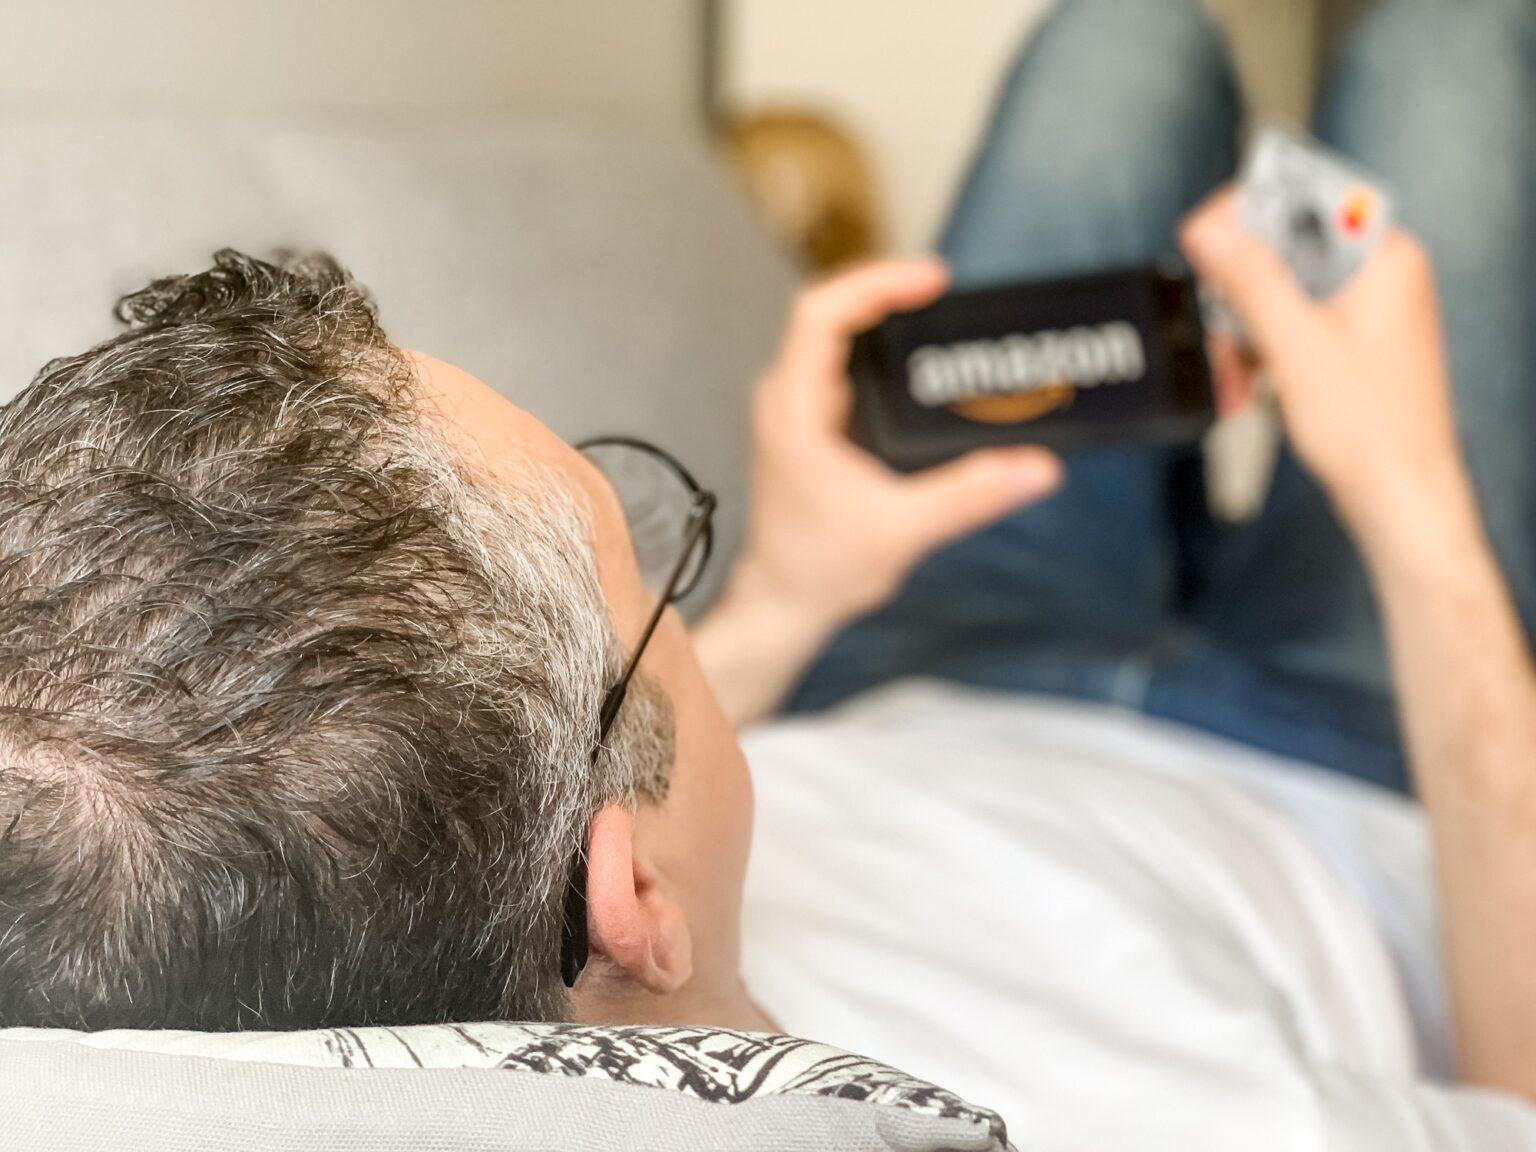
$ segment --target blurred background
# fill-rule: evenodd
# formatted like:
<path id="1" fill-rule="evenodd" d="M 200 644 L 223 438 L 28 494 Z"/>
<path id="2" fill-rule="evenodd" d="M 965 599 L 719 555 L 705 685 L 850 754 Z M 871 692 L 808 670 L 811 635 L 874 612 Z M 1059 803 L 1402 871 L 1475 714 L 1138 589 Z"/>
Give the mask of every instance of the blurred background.
<path id="1" fill-rule="evenodd" d="M 774 345 L 792 289 L 813 271 L 879 252 L 921 252 L 931 243 L 985 121 L 995 82 L 1050 0 L 528 0 L 140 0 L 4 0 L 0 82 L 0 402 L 17 392 L 43 362 L 112 334 L 111 301 L 154 276 L 204 267 L 214 249 L 327 248 L 373 289 L 392 339 L 462 364 L 568 436 L 628 431 L 674 447 L 723 495 L 725 548 L 738 536 L 746 450 L 745 395 Z M 1335 0 L 1215 0 L 1252 104 L 1263 118 L 1303 123 L 1319 58 L 1356 5 Z M 1263 457 L 1262 428 L 1229 453 L 1248 461 Z"/>

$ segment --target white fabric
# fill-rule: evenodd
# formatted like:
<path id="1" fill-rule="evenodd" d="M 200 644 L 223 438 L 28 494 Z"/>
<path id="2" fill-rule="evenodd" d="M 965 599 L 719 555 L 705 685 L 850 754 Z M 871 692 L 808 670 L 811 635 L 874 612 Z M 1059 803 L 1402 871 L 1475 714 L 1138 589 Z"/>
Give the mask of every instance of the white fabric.
<path id="1" fill-rule="evenodd" d="M 874 695 L 828 717 L 780 721 L 746 735 L 758 793 L 758 830 L 747 894 L 745 972 L 756 997 L 785 1029 L 885 1060 L 1001 1112 L 1020 1148 L 1133 1150 L 1486 1149 L 1536 1148 L 1536 1111 L 1505 1097 L 1436 1087 L 1424 1078 L 1402 982 L 1373 907 L 1393 909 L 1387 927 L 1407 965 L 1433 966 L 1433 924 L 1428 911 L 1428 850 L 1417 814 L 1398 798 L 1185 730 L 1094 705 L 994 695 L 915 683 Z M 1437 989 L 1432 979 L 1417 990 L 1432 1020 Z"/>

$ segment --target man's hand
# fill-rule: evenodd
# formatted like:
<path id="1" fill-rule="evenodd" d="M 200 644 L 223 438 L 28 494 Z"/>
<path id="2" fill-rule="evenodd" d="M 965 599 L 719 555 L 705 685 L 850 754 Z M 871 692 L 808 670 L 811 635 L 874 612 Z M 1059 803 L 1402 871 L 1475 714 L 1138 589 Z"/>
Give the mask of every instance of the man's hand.
<path id="1" fill-rule="evenodd" d="M 1233 195 L 1223 191 L 1187 219 L 1180 240 L 1199 276 L 1226 299 L 1244 321 L 1258 357 L 1273 380 L 1292 444 L 1303 463 L 1318 477 L 1346 520 L 1373 534 L 1380 518 L 1400 519 L 1408 502 L 1458 482 L 1461 464 L 1432 272 L 1423 250 L 1402 231 L 1391 232 L 1357 275 L 1332 298 L 1322 303 L 1307 297 L 1277 254 L 1240 225 Z M 1240 380 L 1255 368 L 1228 339 L 1214 338 L 1210 356 L 1220 384 L 1228 391 L 1241 391 Z"/>
<path id="2" fill-rule="evenodd" d="M 761 382 L 756 395 L 754 481 L 744 561 L 766 585 L 832 627 L 880 605 L 892 595 L 915 563 L 929 552 L 1055 490 L 1062 474 L 1059 459 L 1042 449 L 1027 447 L 971 453 L 962 459 L 908 477 L 896 473 L 845 438 L 851 403 L 846 367 L 852 338 L 893 312 L 928 304 L 947 287 L 947 272 L 937 261 L 878 262 L 834 278 L 801 294 L 778 360 Z"/>
<path id="3" fill-rule="evenodd" d="M 754 479 L 744 551 L 718 608 L 696 629 L 695 643 L 729 714 L 740 723 L 771 710 L 834 629 L 889 600 L 916 562 L 932 551 L 1054 491 L 1063 475 L 1059 458 L 1039 448 L 983 450 L 916 475 L 899 475 L 845 438 L 852 397 L 845 370 L 853 337 L 890 313 L 926 305 L 941 293 L 949 281 L 943 264 L 926 261 L 876 262 L 833 278 L 801 294 L 777 360 L 760 383 L 754 405 Z"/>
<path id="4" fill-rule="evenodd" d="M 1431 269 L 1421 250 L 1402 233 L 1392 233 L 1351 283 L 1326 303 L 1307 299 L 1276 254 L 1240 228 L 1230 194 L 1221 194 L 1192 216 L 1182 242 L 1194 268 L 1236 308 L 1275 384 L 1292 444 L 1324 486 L 1361 549 L 1382 607 L 1408 752 L 1434 841 L 1461 1077 L 1536 1098 L 1536 666 L 1485 534 L 1460 454 Z M 1241 376 L 1249 371 L 1230 344 L 1212 349 L 1218 373 Z"/>

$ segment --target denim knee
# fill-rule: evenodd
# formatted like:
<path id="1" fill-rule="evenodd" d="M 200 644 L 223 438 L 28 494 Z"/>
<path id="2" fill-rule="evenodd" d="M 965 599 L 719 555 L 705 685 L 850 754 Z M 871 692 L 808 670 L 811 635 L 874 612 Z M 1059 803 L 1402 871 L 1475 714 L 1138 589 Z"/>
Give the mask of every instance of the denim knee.
<path id="1" fill-rule="evenodd" d="M 977 282 L 1006 275 L 1049 274 L 1151 260 L 1171 248 L 1175 221 L 1203 194 L 1232 174 L 1241 107 L 1222 34 L 1193 0 L 1063 0 L 1022 48 L 1003 80 L 993 114 L 941 245 L 962 281 Z"/>
<path id="2" fill-rule="evenodd" d="M 1115 64 L 1129 58 L 1174 65 L 1168 77 L 1180 86 L 1199 85 L 1204 78 L 1221 78 L 1230 67 L 1226 45 L 1219 27 L 1199 0 L 1059 0 L 1040 26 L 1033 43 L 1040 52 L 1060 51 L 1072 59 L 1081 59 L 1080 48 L 1105 54 Z"/>
<path id="3" fill-rule="evenodd" d="M 1231 59 L 1223 34 L 1198 0 L 1061 0 L 1015 57 L 1005 79 L 998 104 L 1001 115 L 1030 98 L 1038 100 L 1038 90 L 1026 96 L 1026 88 L 1048 85 L 1068 97 L 1102 106 L 1111 101 L 1140 120 L 1157 117 L 1202 106 L 1236 104 Z"/>
<path id="4" fill-rule="evenodd" d="M 1427 164 L 1443 164 L 1474 147 L 1493 145 L 1501 150 L 1495 161 L 1509 161 L 1506 149 L 1536 154 L 1536 5 L 1530 0 L 1383 0 L 1368 11 L 1342 47 L 1321 119 L 1322 131 L 1350 133 L 1353 150 L 1373 151 L 1380 136 L 1413 135 L 1426 154 L 1415 158 Z"/>

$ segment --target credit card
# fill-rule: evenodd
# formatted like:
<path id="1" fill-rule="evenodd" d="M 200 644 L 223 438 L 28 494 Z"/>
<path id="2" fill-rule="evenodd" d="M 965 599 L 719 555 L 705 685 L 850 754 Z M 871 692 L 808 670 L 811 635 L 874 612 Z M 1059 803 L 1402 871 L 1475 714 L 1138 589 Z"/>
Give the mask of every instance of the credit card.
<path id="1" fill-rule="evenodd" d="M 1343 286 L 1364 264 L 1392 225 L 1392 201 L 1380 182 L 1321 144 L 1277 129 L 1266 129 L 1254 140 L 1236 190 L 1239 218 L 1246 228 L 1278 252 L 1304 290 L 1315 299 L 1326 299 Z M 1228 307 L 1216 297 L 1205 296 L 1207 326 L 1241 336 L 1241 327 Z"/>
<path id="2" fill-rule="evenodd" d="M 1377 181 L 1318 143 L 1272 129 L 1262 133 L 1253 145 L 1238 193 L 1239 217 L 1247 228 L 1278 251 L 1308 294 L 1320 300 L 1334 294 L 1365 262 L 1391 226 L 1391 201 Z"/>

